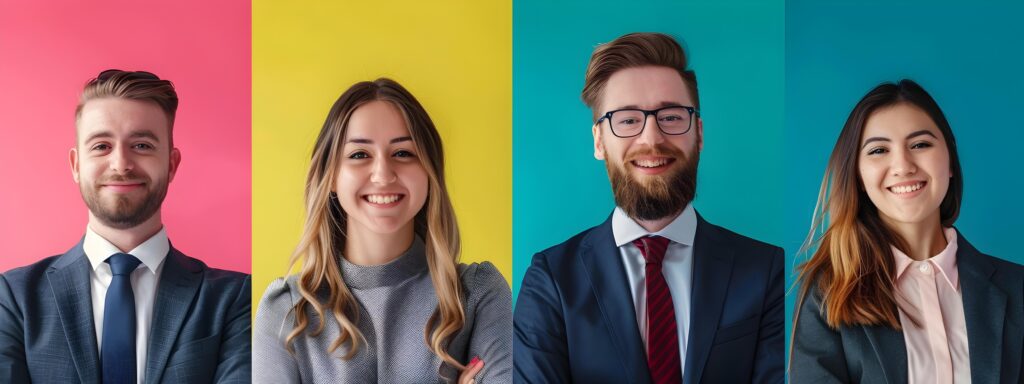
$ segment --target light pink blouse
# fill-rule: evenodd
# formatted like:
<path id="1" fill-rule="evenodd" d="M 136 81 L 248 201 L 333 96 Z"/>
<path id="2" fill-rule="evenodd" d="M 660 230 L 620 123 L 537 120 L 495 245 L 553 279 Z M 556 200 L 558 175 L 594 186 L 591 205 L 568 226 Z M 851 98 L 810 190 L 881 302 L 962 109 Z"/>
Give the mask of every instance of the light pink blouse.
<path id="1" fill-rule="evenodd" d="M 898 298 L 900 319 L 907 348 L 909 383 L 970 383 L 970 368 L 967 333 L 956 262 L 957 236 L 955 229 L 947 228 L 943 231 L 948 244 L 940 253 L 926 260 L 916 261 L 894 247 L 891 248 L 895 257 L 897 275 L 896 284 Z"/>

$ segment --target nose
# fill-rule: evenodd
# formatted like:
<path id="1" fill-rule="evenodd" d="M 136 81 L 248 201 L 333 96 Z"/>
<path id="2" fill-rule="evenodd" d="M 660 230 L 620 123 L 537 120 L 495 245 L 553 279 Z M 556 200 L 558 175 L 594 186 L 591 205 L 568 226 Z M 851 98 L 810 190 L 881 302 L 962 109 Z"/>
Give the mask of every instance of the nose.
<path id="1" fill-rule="evenodd" d="M 892 158 L 891 171 L 894 176 L 906 176 L 915 174 L 917 169 L 913 158 L 909 151 L 905 150 L 894 150 Z"/>
<path id="2" fill-rule="evenodd" d="M 134 162 L 129 148 L 125 146 L 118 146 L 111 152 L 109 162 L 111 170 L 119 174 L 127 173 L 133 170 L 134 166 Z"/>
<path id="3" fill-rule="evenodd" d="M 392 183 L 396 181 L 397 177 L 389 158 L 387 157 L 378 157 L 374 162 L 370 181 L 376 184 L 380 184 L 384 185 Z"/>
<path id="4" fill-rule="evenodd" d="M 645 117 L 644 127 L 643 130 L 636 140 L 638 144 L 646 144 L 652 146 L 662 143 L 665 139 L 664 135 L 659 128 L 656 115 L 649 115 Z"/>

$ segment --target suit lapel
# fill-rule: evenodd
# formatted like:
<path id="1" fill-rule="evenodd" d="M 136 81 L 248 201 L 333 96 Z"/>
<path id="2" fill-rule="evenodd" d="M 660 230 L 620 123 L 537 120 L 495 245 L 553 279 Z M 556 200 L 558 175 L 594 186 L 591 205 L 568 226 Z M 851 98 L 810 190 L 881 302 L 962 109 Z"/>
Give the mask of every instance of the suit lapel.
<path id="1" fill-rule="evenodd" d="M 55 300 L 59 317 L 70 349 L 72 360 L 82 383 L 98 383 L 100 379 L 99 355 L 92 305 L 90 281 L 91 266 L 80 243 L 66 253 L 49 268 L 46 276 Z"/>
<path id="2" fill-rule="evenodd" d="M 158 383 L 161 379 L 173 346 L 181 329 L 192 302 L 200 286 L 202 271 L 201 267 L 187 258 L 172 247 L 165 261 L 158 285 L 154 307 L 153 320 L 149 337 L 150 342 L 147 361 L 145 378 L 147 383 Z"/>
<path id="3" fill-rule="evenodd" d="M 908 368 L 907 353 L 904 335 L 902 332 L 885 326 L 876 326 L 862 327 L 867 337 L 867 338 L 877 357 L 883 370 L 886 381 L 891 384 L 904 383 L 908 382 Z"/>
<path id="4" fill-rule="evenodd" d="M 1003 348 L 1004 321 L 1006 315 L 1007 295 L 989 281 L 995 271 L 995 267 L 987 260 L 958 233 L 958 241 L 957 260 L 967 333 L 972 383 L 998 383 L 1000 374 Z"/>
<path id="5" fill-rule="evenodd" d="M 651 381 L 646 359 L 646 354 L 639 331 L 634 305 L 627 282 L 628 280 L 612 233 L 610 216 L 603 224 L 593 230 L 582 242 L 579 255 L 607 326 L 611 334 L 611 339 L 617 350 L 622 354 L 627 376 L 633 383 L 646 383 Z"/>
<path id="6" fill-rule="evenodd" d="M 732 249 L 720 242 L 717 231 L 698 214 L 696 231 L 694 241 L 691 304 L 690 313 L 691 321 L 687 343 L 684 372 L 684 383 L 699 383 L 715 336 L 724 304 L 733 265 L 734 257 Z"/>

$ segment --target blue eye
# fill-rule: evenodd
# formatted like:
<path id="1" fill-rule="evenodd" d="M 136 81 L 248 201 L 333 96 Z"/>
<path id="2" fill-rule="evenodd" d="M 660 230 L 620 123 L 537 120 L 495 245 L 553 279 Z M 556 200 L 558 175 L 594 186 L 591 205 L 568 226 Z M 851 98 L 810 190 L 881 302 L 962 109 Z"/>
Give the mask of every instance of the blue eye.
<path id="1" fill-rule="evenodd" d="M 352 154 L 347 157 L 350 159 L 365 159 L 369 158 L 369 155 L 363 151 L 359 151 Z"/>

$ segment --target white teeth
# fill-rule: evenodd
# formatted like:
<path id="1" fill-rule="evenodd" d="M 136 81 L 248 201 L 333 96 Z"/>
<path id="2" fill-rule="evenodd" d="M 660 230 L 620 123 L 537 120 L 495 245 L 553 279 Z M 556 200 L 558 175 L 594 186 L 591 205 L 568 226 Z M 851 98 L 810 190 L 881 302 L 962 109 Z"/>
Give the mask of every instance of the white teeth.
<path id="1" fill-rule="evenodd" d="M 662 166 L 668 162 L 668 159 L 663 158 L 656 160 L 634 160 L 634 164 L 640 167 L 650 168 Z"/>
<path id="2" fill-rule="evenodd" d="M 366 198 L 369 202 L 377 204 L 389 204 L 396 201 L 401 197 L 398 195 L 367 195 Z"/>
<path id="3" fill-rule="evenodd" d="M 911 185 L 898 186 L 890 187 L 891 191 L 897 194 L 904 194 L 916 191 L 920 189 L 924 186 L 924 182 L 918 182 L 918 183 Z"/>

